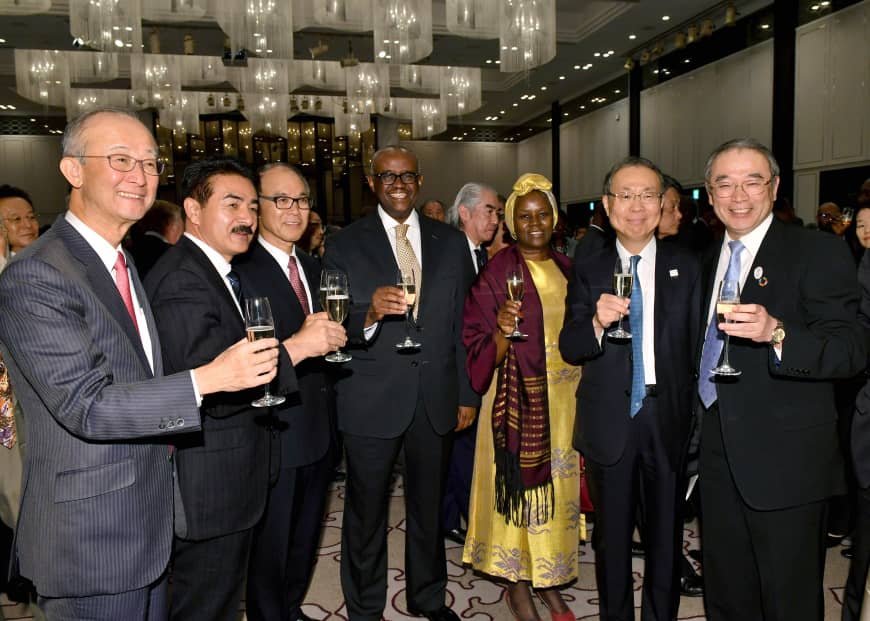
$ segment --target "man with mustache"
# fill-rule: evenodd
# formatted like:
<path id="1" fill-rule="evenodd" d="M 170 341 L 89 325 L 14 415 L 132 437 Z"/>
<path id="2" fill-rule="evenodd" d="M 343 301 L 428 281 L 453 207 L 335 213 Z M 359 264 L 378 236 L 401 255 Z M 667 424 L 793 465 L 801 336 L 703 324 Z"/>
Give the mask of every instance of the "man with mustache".
<path id="1" fill-rule="evenodd" d="M 178 477 L 170 618 L 182 620 L 236 620 L 240 604 L 253 528 L 264 512 L 269 481 L 269 433 L 262 420 L 267 412 L 251 407 L 251 402 L 264 394 L 262 385 L 236 394 L 220 393 L 204 398 L 201 408 L 202 432 L 178 439 L 176 454 Z M 161 258 L 149 273 L 145 284 L 163 343 L 164 366 L 171 371 L 187 367 L 193 360 L 207 360 L 245 335 L 242 292 L 244 287 L 230 263 L 234 256 L 247 251 L 257 225 L 258 197 L 254 174 L 233 158 L 211 158 L 189 164 L 181 180 L 186 233 Z M 298 389 L 286 341 L 279 349 L 279 373 L 273 392 L 280 394 Z"/>

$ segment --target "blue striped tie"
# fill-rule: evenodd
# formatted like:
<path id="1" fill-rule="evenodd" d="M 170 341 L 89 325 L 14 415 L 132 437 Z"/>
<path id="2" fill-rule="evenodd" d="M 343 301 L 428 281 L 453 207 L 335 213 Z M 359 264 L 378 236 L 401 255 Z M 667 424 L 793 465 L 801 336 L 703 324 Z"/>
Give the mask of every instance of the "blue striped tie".
<path id="1" fill-rule="evenodd" d="M 641 257 L 637 255 L 631 256 L 632 288 L 630 300 L 630 328 L 632 335 L 632 379 L 630 417 L 634 418 L 641 407 L 646 394 L 643 355 L 643 302 L 641 285 L 637 267 Z"/>
<path id="2" fill-rule="evenodd" d="M 706 334 L 700 368 L 698 391 L 699 396 L 704 406 L 708 408 L 717 400 L 717 390 L 713 378 L 712 370 L 717 365 L 723 350 L 724 342 L 724 335 L 718 328 L 717 316 L 715 312 L 710 320 Z M 740 256 L 744 246 L 740 240 L 728 241 L 731 254 L 724 280 L 740 280 L 741 266 Z M 713 305 L 717 302 L 714 298 Z"/>

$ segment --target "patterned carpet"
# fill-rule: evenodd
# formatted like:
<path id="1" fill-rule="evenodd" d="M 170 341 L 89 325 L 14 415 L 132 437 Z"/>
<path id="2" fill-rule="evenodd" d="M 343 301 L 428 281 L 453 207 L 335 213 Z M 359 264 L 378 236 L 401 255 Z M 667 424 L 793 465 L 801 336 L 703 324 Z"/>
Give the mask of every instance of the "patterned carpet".
<path id="1" fill-rule="evenodd" d="M 340 532 L 342 519 L 344 486 L 339 484 L 333 487 L 326 516 L 320 553 L 312 584 L 303 611 L 314 619 L 335 621 L 347 618 L 339 582 Z M 464 621 L 511 621 L 511 616 L 503 601 L 503 587 L 461 565 L 461 549 L 459 545 L 447 541 L 448 603 Z M 404 554 L 404 510 L 401 480 L 393 492 L 390 509 L 388 602 L 384 617 L 389 621 L 398 621 L 415 619 L 407 615 L 404 592 L 405 582 L 402 569 Z M 598 619 L 598 611 L 594 572 L 594 553 L 589 544 L 580 544 L 581 563 L 580 580 L 563 591 L 563 595 L 578 620 Z M 843 585 L 848 571 L 848 563 L 839 553 L 839 547 L 828 552 L 825 582 L 826 621 L 839 620 Z M 681 600 L 679 620 L 705 620 L 702 598 L 685 598 Z M 19 606 L 0 599 L 6 620 L 32 619 Z M 633 559 L 635 604 L 639 606 L 643 569 L 643 559 Z M 685 529 L 684 546 L 688 549 L 697 547 L 698 541 L 696 528 L 691 524 Z M 538 609 L 546 620 L 546 610 L 539 604 Z M 240 612 L 240 621 L 245 621 L 245 614 Z"/>

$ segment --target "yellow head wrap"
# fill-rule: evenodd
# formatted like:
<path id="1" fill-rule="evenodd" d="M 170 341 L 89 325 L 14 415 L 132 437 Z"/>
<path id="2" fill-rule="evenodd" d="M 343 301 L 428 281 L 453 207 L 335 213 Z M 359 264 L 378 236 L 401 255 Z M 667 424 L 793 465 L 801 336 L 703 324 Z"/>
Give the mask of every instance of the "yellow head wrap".
<path id="1" fill-rule="evenodd" d="M 559 214 L 554 195 L 551 193 L 552 182 L 544 176 L 536 173 L 525 173 L 517 179 L 512 188 L 513 191 L 507 199 L 505 206 L 505 223 L 512 237 L 516 239 L 514 227 L 514 210 L 516 199 L 533 191 L 540 191 L 547 197 L 553 210 L 553 226 L 557 223 Z"/>

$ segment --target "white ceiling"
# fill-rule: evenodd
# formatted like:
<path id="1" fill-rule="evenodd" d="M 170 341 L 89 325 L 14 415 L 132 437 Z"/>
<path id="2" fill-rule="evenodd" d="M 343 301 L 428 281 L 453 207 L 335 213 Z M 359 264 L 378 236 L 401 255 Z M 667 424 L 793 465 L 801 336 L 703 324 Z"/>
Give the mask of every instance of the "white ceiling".
<path id="1" fill-rule="evenodd" d="M 491 61 L 498 58 L 498 41 L 461 38 L 446 32 L 444 0 L 433 0 L 434 51 L 425 64 L 475 66 L 483 68 L 483 107 L 461 119 L 463 123 L 515 126 L 546 112 L 554 101 L 565 101 L 618 77 L 623 71 L 625 58 L 675 30 L 680 25 L 708 11 L 716 10 L 720 26 L 726 2 L 716 0 L 557 0 L 557 57 L 545 65 L 524 73 L 501 73 Z M 55 0 L 49 14 L 23 17 L 3 17 L 0 21 L 0 37 L 7 42 L 0 45 L 0 104 L 15 104 L 16 111 L 0 111 L 5 115 L 64 114 L 61 109 L 45 109 L 15 94 L 13 48 L 72 49 L 67 0 Z M 331 49 L 320 58 L 336 61 L 346 54 L 350 42 L 356 55 L 363 61 L 372 61 L 372 33 L 346 33 L 310 28 L 294 34 L 295 58 L 311 58 L 307 50 L 323 40 Z M 192 33 L 197 43 L 196 54 L 220 55 L 224 37 L 213 21 L 159 26 L 162 52 L 181 53 L 183 34 Z M 772 0 L 734 0 L 739 13 L 746 14 L 770 4 Z M 594 55 L 610 50 L 615 54 L 605 59 Z M 535 100 L 519 99 L 522 94 L 536 94 Z M 484 121 L 490 115 L 499 115 L 499 121 Z M 588 70 L 574 69 L 588 63 L 593 65 Z"/>

